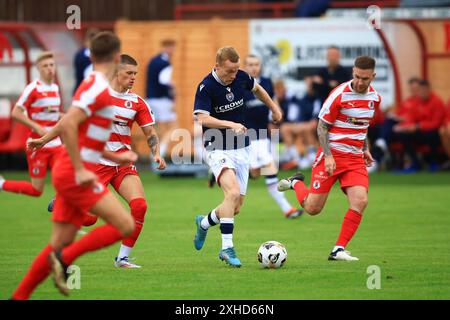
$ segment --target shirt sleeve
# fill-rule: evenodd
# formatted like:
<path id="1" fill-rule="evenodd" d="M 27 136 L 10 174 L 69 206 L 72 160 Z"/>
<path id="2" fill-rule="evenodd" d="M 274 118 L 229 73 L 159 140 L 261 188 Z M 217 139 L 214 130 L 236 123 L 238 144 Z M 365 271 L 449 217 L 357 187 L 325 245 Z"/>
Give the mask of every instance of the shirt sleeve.
<path id="1" fill-rule="evenodd" d="M 249 91 L 253 91 L 255 88 L 257 84 L 256 80 L 247 73 L 245 71 L 239 70 L 239 75 L 241 78 L 244 84 L 244 88 Z"/>
<path id="2" fill-rule="evenodd" d="M 34 83 L 29 83 L 31 84 L 28 84 L 19 98 L 16 103 L 16 105 L 22 108 L 28 109 L 31 105 L 34 99 L 35 86 Z"/>
<path id="3" fill-rule="evenodd" d="M 323 104 L 319 114 L 319 118 L 329 124 L 333 124 L 336 120 L 338 116 L 339 112 L 341 108 L 341 91 L 336 89 L 328 96 L 328 97 Z"/>
<path id="4" fill-rule="evenodd" d="M 137 112 L 135 117 L 135 121 L 137 122 L 140 127 L 144 127 L 155 124 L 154 116 L 152 111 L 150 107 L 143 99 L 139 97 L 138 100 L 138 105 Z"/>
<path id="5" fill-rule="evenodd" d="M 210 94 L 206 86 L 203 82 L 198 86 L 197 91 L 195 96 L 194 109 L 194 114 L 203 113 L 210 114 L 212 107 L 212 103 Z"/>

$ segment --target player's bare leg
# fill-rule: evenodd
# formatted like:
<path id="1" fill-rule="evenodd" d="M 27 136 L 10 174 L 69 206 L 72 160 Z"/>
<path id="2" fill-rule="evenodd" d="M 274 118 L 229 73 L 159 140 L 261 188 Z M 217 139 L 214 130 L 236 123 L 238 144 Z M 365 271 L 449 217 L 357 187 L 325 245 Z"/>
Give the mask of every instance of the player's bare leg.
<path id="1" fill-rule="evenodd" d="M 353 186 L 346 188 L 346 192 L 349 204 L 349 209 L 345 215 L 337 241 L 329 257 L 329 260 L 334 260 L 355 261 L 360 259 L 350 256 L 350 252 L 345 250 L 345 248 L 356 232 L 361 221 L 363 212 L 367 205 L 368 201 L 367 191 L 365 187 L 361 186 Z"/>
<path id="2" fill-rule="evenodd" d="M 130 254 L 140 234 L 143 227 L 145 215 L 147 210 L 147 204 L 143 185 L 138 175 L 126 175 L 123 179 L 117 192 L 126 200 L 130 207 L 130 212 L 135 222 L 135 228 L 131 236 L 123 240 L 117 257 L 115 259 L 115 266 L 125 268 L 140 268 L 140 266 L 132 263 L 129 261 Z"/>
<path id="3" fill-rule="evenodd" d="M 319 214 L 322 210 L 325 204 L 328 197 L 328 193 L 310 193 L 310 190 L 306 186 L 304 182 L 304 175 L 301 173 L 297 173 L 292 176 L 288 178 L 280 180 L 278 184 L 278 190 L 282 192 L 289 190 L 295 190 L 298 202 L 308 214 L 313 215 Z"/>
<path id="4" fill-rule="evenodd" d="M 223 169 L 219 182 L 224 194 L 224 200 L 218 207 L 216 211 L 220 220 L 220 227 L 222 235 L 222 249 L 219 253 L 219 258 L 228 264 L 234 267 L 240 267 L 241 263 L 235 252 L 233 241 L 234 220 L 234 216 L 239 213 L 241 205 L 243 204 L 244 198 L 240 193 L 239 184 L 234 170 L 230 169 Z"/>
<path id="5" fill-rule="evenodd" d="M 225 168 L 221 173 L 219 183 L 224 194 L 224 199 L 222 203 L 205 217 L 201 216 L 196 217 L 197 232 L 194 241 L 194 245 L 197 250 L 200 250 L 203 246 L 206 237 L 207 231 L 210 227 L 220 223 L 220 226 L 222 234 L 222 249 L 219 254 L 220 258 L 233 266 L 240 267 L 241 264 L 235 253 L 232 238 L 234 226 L 234 216 L 239 213 L 240 208 L 244 201 L 244 196 L 240 195 L 240 190 L 235 171 L 232 169 Z"/>
<path id="6" fill-rule="evenodd" d="M 31 182 L 25 181 L 18 181 L 8 180 L 4 179 L 4 177 L 0 175 L 0 190 L 16 193 L 37 197 L 41 196 L 43 192 L 45 184 L 45 178 L 31 178 Z"/>

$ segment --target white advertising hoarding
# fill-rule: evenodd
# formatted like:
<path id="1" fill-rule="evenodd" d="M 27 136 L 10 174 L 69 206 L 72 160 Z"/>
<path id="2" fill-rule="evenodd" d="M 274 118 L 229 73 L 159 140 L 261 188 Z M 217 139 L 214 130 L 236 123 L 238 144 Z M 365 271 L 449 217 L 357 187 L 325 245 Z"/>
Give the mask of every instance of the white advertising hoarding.
<path id="1" fill-rule="evenodd" d="M 369 28 L 364 19 L 309 19 L 259 19 L 250 21 L 250 52 L 260 56 L 263 61 L 263 75 L 274 79 L 284 79 L 290 93 L 302 96 L 304 92 L 304 85 L 302 80 L 304 76 L 314 74 L 318 68 L 326 67 L 326 48 L 332 45 L 341 49 L 341 66 L 351 68 L 356 57 L 360 55 L 369 55 L 375 58 L 377 63 L 376 71 L 377 75 L 373 85 L 376 90 L 382 95 L 382 105 L 383 109 L 393 104 L 395 96 L 394 76 L 390 62 L 381 40 L 376 31 Z"/>

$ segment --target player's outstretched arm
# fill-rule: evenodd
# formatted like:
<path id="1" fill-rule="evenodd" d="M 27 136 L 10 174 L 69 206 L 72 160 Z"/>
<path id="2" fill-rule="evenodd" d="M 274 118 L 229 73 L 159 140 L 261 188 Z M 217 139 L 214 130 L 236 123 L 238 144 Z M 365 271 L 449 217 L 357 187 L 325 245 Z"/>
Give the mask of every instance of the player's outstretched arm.
<path id="1" fill-rule="evenodd" d="M 37 139 L 31 139 L 31 140 L 27 142 L 27 148 L 32 150 L 36 150 L 41 148 L 46 144 L 57 137 L 61 135 L 61 120 L 59 120 L 55 126 L 49 131 L 47 132 L 41 137 Z"/>
<path id="2" fill-rule="evenodd" d="M 243 125 L 239 123 L 231 122 L 233 121 L 220 120 L 205 113 L 197 113 L 197 120 L 199 124 L 203 126 L 208 128 L 225 129 L 231 129 L 237 134 L 242 134 L 246 132 L 247 128 Z"/>
<path id="3" fill-rule="evenodd" d="M 282 113 L 281 109 L 278 104 L 274 102 L 267 92 L 261 85 L 257 84 L 256 84 L 254 89 L 253 90 L 254 95 L 268 107 L 272 112 L 272 118 L 275 124 L 281 122 L 282 118 Z"/>
<path id="4" fill-rule="evenodd" d="M 160 143 L 156 130 L 153 125 L 151 125 L 142 128 L 143 132 L 147 139 L 147 142 L 154 160 L 154 161 L 158 163 L 159 165 L 157 169 L 161 170 L 165 169 L 166 165 L 165 159 L 161 157 L 160 152 Z"/>
<path id="5" fill-rule="evenodd" d="M 11 115 L 14 120 L 19 122 L 25 125 L 30 128 L 36 132 L 40 135 L 43 136 L 46 134 L 46 130 L 41 126 L 37 123 L 29 118 L 24 112 L 25 111 L 25 107 L 16 104 L 12 111 Z"/>
<path id="6" fill-rule="evenodd" d="M 105 150 L 102 152 L 102 156 L 107 159 L 117 163 L 120 165 L 128 165 L 133 163 L 137 161 L 138 157 L 136 153 L 130 150 L 128 151 L 118 153 L 110 151 Z"/>

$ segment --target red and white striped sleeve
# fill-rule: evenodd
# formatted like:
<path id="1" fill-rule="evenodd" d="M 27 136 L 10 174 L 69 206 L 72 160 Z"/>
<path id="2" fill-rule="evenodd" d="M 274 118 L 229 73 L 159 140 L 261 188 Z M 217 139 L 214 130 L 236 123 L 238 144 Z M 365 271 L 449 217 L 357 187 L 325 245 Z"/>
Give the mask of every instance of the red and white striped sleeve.
<path id="1" fill-rule="evenodd" d="M 35 93 L 36 91 L 36 81 L 33 81 L 27 85 L 19 98 L 16 103 L 16 106 L 27 109 L 30 107 L 33 102 Z"/>
<path id="2" fill-rule="evenodd" d="M 319 118 L 329 124 L 333 124 L 336 120 L 340 112 L 342 92 L 344 91 L 346 83 L 342 84 L 333 90 L 323 104 L 319 114 Z"/>
<path id="3" fill-rule="evenodd" d="M 140 97 L 138 97 L 138 103 L 137 112 L 135 116 L 135 120 L 138 124 L 140 127 L 144 127 L 155 124 L 154 116 L 150 106 Z"/>

